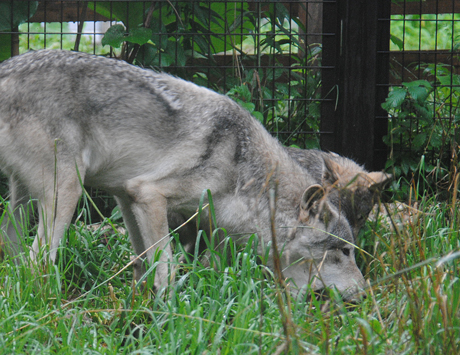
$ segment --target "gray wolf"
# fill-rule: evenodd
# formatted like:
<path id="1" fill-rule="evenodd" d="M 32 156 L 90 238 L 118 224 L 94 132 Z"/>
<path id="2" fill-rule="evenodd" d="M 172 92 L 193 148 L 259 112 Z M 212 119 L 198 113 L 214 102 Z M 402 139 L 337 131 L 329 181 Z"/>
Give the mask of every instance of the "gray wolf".
<path id="1" fill-rule="evenodd" d="M 303 288 L 312 281 L 315 289 L 334 285 L 346 298 L 351 298 L 364 280 L 354 258 L 354 237 L 347 219 L 329 200 L 322 188 L 250 114 L 227 97 L 172 76 L 132 66 L 121 61 L 74 52 L 45 50 L 23 54 L 0 64 L 0 168 L 9 176 L 11 193 L 9 208 L 14 217 L 20 219 L 22 211 L 30 197 L 38 201 L 39 216 L 38 233 L 30 252 L 32 260 L 38 260 L 42 254 L 51 261 L 55 260 L 60 240 L 69 224 L 84 185 L 103 189 L 114 195 L 120 207 L 135 252 L 151 262 L 158 260 L 153 287 L 160 289 L 168 284 L 168 270 L 171 266 L 172 252 L 168 238 L 168 214 L 192 215 L 198 206 L 203 190 L 210 189 L 213 195 L 217 224 L 233 235 L 238 235 L 237 243 L 245 243 L 249 234 L 256 233 L 265 246 L 271 240 L 269 196 L 276 185 L 277 195 L 275 222 L 279 250 L 283 250 L 282 264 L 284 275 L 292 281 L 293 287 Z M 7 251 L 13 256 L 21 251 L 18 235 L 8 220 L 3 226 L 6 236 Z"/>

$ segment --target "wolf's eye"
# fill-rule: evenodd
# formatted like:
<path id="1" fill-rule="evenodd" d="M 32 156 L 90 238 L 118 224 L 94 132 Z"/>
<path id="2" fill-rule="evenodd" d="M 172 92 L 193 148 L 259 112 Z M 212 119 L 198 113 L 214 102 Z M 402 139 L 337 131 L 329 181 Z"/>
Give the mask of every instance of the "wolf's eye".
<path id="1" fill-rule="evenodd" d="M 350 249 L 346 248 L 341 249 L 342 253 L 346 256 L 349 256 L 350 254 Z"/>

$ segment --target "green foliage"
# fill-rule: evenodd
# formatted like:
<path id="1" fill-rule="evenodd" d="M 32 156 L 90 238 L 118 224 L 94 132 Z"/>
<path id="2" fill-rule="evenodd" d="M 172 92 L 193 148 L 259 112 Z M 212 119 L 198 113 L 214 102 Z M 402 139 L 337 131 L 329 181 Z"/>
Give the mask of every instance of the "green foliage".
<path id="1" fill-rule="evenodd" d="M 460 14 L 454 14 L 433 14 L 411 15 L 395 15 L 391 16 L 391 37 L 390 50 L 450 50 L 454 47 L 452 39 L 456 37 L 460 31 Z M 401 2 L 400 6 L 404 6 Z"/>
<path id="2" fill-rule="evenodd" d="M 386 164 L 386 169 L 391 169 L 396 177 L 403 176 L 408 177 L 422 175 L 426 177 L 424 181 L 432 187 L 455 168 L 456 160 L 451 157 L 456 156 L 458 147 L 458 132 L 460 121 L 460 99 L 459 76 L 450 72 L 447 67 L 431 64 L 423 66 L 424 73 L 437 79 L 431 83 L 426 80 L 419 80 L 403 83 L 401 87 L 393 87 L 382 106 L 389 114 L 389 133 L 384 138 L 384 142 L 391 148 L 390 157 Z"/>
<path id="3" fill-rule="evenodd" d="M 58 49 L 73 50 L 75 46 L 76 34 L 70 34 L 70 27 L 68 23 L 61 23 L 53 22 L 51 23 L 46 23 L 46 28 L 44 23 L 35 23 L 23 24 L 19 26 L 19 52 L 23 53 L 29 50 L 36 50 L 43 49 L 46 42 L 46 48 L 53 49 Z M 93 43 L 94 37 L 87 35 L 83 35 L 80 40 L 79 50 L 92 53 L 94 45 Z"/>
<path id="4" fill-rule="evenodd" d="M 411 183 L 426 188 L 435 193 L 440 193 L 452 186 L 455 172 L 458 168 L 459 118 L 460 120 L 459 106 L 460 100 L 459 75 L 451 72 L 450 66 L 436 63 L 420 64 L 413 69 L 422 75 L 415 75 L 423 80 L 402 83 L 401 87 L 391 87 L 387 100 L 381 105 L 389 114 L 389 133 L 383 140 L 390 148 L 390 155 L 386 165 L 397 178 L 393 187 L 398 196 L 407 198 Z M 448 50 L 457 51 L 459 47 L 460 14 L 423 14 L 419 15 L 392 15 L 391 20 L 391 50 L 401 51 L 414 50 Z M 402 2 L 394 0 L 395 6 L 403 6 Z"/>
<path id="5" fill-rule="evenodd" d="M 255 110 L 256 106 L 252 101 L 252 94 L 249 89 L 247 85 L 239 85 L 241 86 L 236 86 L 229 90 L 227 94 L 230 97 L 248 111 L 261 122 L 265 121 L 263 115 L 261 112 Z"/>
<path id="6" fill-rule="evenodd" d="M 38 6 L 38 1 L 25 1 L 21 2 L 17 1 L 14 2 L 10 1 L 0 1 L 0 57 L 0 61 L 7 59 L 11 56 L 11 34 L 6 34 L 1 32 L 10 32 L 15 30 L 19 25 L 27 20 L 34 15 Z"/>
<path id="7" fill-rule="evenodd" d="M 237 35 L 242 30 L 246 33 L 254 29 L 253 25 L 244 14 L 247 13 L 247 3 L 206 2 L 177 2 L 173 5 L 168 2 L 160 2 L 155 5 L 148 30 L 141 33 L 142 40 L 134 41 L 126 37 L 119 24 L 116 25 L 106 33 L 102 44 L 114 45 L 117 49 L 123 40 L 147 46 L 142 53 L 138 58 L 143 66 L 167 67 L 173 63 L 177 64 L 175 60 L 178 56 L 184 60 L 179 60 L 179 65 L 185 65 L 185 59 L 190 58 L 205 58 L 212 54 L 219 53 L 232 48 L 227 41 L 226 36 L 232 36 L 232 46 L 238 46 L 246 36 Z M 97 2 L 95 8 L 94 4 L 90 4 L 91 8 L 109 18 L 111 13 L 112 18 L 120 21 L 130 29 L 129 33 L 134 37 L 131 32 L 131 28 L 135 28 L 137 32 L 144 24 L 144 15 L 149 9 L 150 3 L 138 2 L 118 2 L 114 3 L 106 2 Z M 126 18 L 126 13 L 133 13 L 137 15 Z M 125 9 L 129 6 L 129 12 Z M 148 35 L 150 41 L 146 40 Z M 110 35 L 110 39 L 105 38 Z M 165 57 L 162 61 L 160 57 Z"/>
<path id="8" fill-rule="evenodd" d="M 242 86 L 236 84 L 226 94 L 252 113 L 270 132 L 276 133 L 282 131 L 292 132 L 289 137 L 277 136 L 284 143 L 294 144 L 306 148 L 319 148 L 319 135 L 312 134 L 308 136 L 297 136 L 297 131 L 319 131 L 320 104 L 318 99 L 320 92 L 320 73 L 310 72 L 308 76 L 301 72 L 291 71 L 290 75 L 295 79 L 289 82 L 278 81 L 277 78 L 287 73 L 289 69 L 278 69 L 259 71 L 253 69 L 244 71 L 245 75 Z M 305 101 L 305 96 L 311 99 Z"/>
<path id="9" fill-rule="evenodd" d="M 11 31 L 22 23 L 28 20 L 34 14 L 37 9 L 38 5 L 38 1 L 19 2 L 15 2 L 12 9 L 12 3 L 9 1 L 2 1 L 0 4 L 0 31 Z"/>
<path id="10" fill-rule="evenodd" d="M 146 9 L 150 4 L 150 2 L 134 1 L 98 1 L 96 2 L 89 2 L 88 7 L 94 11 L 109 19 L 123 22 L 127 26 L 136 26 L 143 21 Z"/>
<path id="11" fill-rule="evenodd" d="M 106 32 L 101 42 L 102 45 L 109 45 L 118 49 L 124 41 L 136 44 L 142 45 L 148 42 L 152 35 L 152 30 L 147 28 L 141 27 L 131 29 L 127 34 L 124 26 L 120 24 L 117 24 L 110 27 Z"/>

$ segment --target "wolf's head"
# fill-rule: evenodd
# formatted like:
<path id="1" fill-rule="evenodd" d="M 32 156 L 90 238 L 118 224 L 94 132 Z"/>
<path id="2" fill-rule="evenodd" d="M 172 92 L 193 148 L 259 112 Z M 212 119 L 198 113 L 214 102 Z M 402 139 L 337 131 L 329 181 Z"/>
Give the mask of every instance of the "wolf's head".
<path id="1" fill-rule="evenodd" d="M 282 270 L 285 277 L 290 280 L 292 285 L 291 289 L 301 289 L 310 284 L 316 290 L 322 289 L 326 287 L 336 287 L 345 300 L 357 300 L 356 294 L 364 285 L 364 278 L 355 261 L 354 250 L 354 237 L 347 219 L 330 203 L 324 190 L 320 185 L 312 185 L 303 194 L 300 205 L 299 224 L 295 229 L 289 242 L 285 244 L 281 259 Z"/>

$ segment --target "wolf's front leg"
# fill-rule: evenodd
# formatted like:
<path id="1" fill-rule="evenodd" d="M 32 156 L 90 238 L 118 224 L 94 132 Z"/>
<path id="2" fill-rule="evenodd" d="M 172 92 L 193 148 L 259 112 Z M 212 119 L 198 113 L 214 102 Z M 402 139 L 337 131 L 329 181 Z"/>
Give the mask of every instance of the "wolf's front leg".
<path id="1" fill-rule="evenodd" d="M 167 212 L 166 199 L 155 191 L 154 187 L 150 185 L 142 184 L 128 190 L 130 193 L 124 196 L 117 195 L 116 199 L 120 207 L 134 250 L 137 255 L 141 255 L 140 262 L 136 262 L 134 270 L 134 276 L 137 281 L 142 277 L 145 272 L 143 260 L 147 259 L 151 265 L 155 262 L 159 262 L 156 268 L 154 286 L 156 292 L 167 286 L 169 271 L 172 270 L 172 251 L 170 245 L 169 230 L 167 220 Z M 160 252 L 159 260 L 154 257 L 157 251 Z"/>

